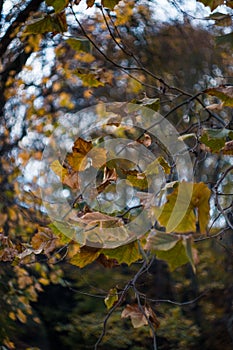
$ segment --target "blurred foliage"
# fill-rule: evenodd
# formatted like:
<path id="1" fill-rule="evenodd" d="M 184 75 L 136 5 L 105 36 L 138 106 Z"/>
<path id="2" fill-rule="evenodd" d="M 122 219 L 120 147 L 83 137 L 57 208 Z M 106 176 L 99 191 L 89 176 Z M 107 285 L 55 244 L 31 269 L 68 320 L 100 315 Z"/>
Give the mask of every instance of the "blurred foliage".
<path id="1" fill-rule="evenodd" d="M 109 309 L 125 296 L 107 322 L 106 334 L 100 345 L 100 349 L 152 349 L 152 332 L 148 324 L 152 314 L 161 326 L 156 330 L 158 349 L 220 349 L 231 350 L 233 340 L 232 280 L 233 252 L 232 219 L 232 86 L 232 53 L 228 46 L 232 44 L 232 1 L 199 1 L 214 11 L 224 2 L 226 13 L 213 12 L 205 19 L 210 25 L 196 25 L 184 11 L 183 20 L 161 23 L 152 4 L 139 1 L 103 1 L 94 8 L 95 1 L 87 0 L 85 5 L 93 12 L 88 16 L 78 14 L 79 8 L 86 1 L 40 1 L 36 0 L 18 1 L 5 0 L 1 2 L 0 73 L 0 269 L 0 344 L 2 349 L 86 349 L 95 346 L 103 329 L 103 323 Z M 118 177 L 129 180 L 132 186 L 144 190 L 147 186 L 145 178 L 160 169 L 168 179 L 161 217 L 156 214 L 156 207 L 152 211 L 154 229 L 148 238 L 117 249 L 90 249 L 67 238 L 46 216 L 40 193 L 39 168 L 44 148 L 63 115 L 73 115 L 85 107 L 96 104 L 101 116 L 101 102 L 132 101 L 138 106 L 147 106 L 160 113 L 173 123 L 189 147 L 195 173 L 195 188 L 203 187 L 193 195 L 187 218 L 181 231 L 175 230 L 175 240 L 153 235 L 158 225 L 166 230 L 169 217 L 169 201 L 176 196 L 176 186 L 169 157 L 148 132 L 139 139 L 135 131 L 119 128 L 117 136 L 125 135 L 141 145 L 161 154 L 147 174 L 137 171 L 128 163 L 123 170 L 115 164 L 108 164 L 99 172 L 100 180 L 97 190 L 101 193 Z M 74 157 L 83 159 L 88 151 L 79 148 L 88 140 L 78 139 L 67 159 L 70 167 L 68 171 L 60 162 L 53 164 L 54 173 L 60 173 L 63 184 L 72 190 L 77 190 L 80 170 Z M 130 319 L 122 318 L 122 310 L 138 302 L 137 295 L 141 300 L 143 310 L 149 310 L 143 327 L 133 329 Z M 85 203 L 78 203 L 84 222 L 108 225 L 111 217 L 89 212 Z M 157 256 L 147 271 L 134 282 L 134 277 L 142 266 L 142 260 L 151 259 L 151 252 Z M 115 293 L 109 305 L 104 300 L 111 297 L 111 291 Z M 124 296 L 124 289 L 129 281 L 133 281 Z M 120 118 L 108 123 L 117 127 Z M 148 205 L 149 198 L 142 198 L 142 205 Z M 140 317 L 145 316 L 139 307 Z M 95 135 L 96 145 L 100 135 Z M 101 151 L 102 160 L 107 155 Z"/>

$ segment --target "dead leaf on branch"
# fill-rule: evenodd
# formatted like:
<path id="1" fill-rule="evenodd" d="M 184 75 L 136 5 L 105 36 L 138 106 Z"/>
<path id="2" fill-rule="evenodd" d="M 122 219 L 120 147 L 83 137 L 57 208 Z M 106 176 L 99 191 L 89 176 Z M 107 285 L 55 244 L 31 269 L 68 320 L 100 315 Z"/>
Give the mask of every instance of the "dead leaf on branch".
<path id="1" fill-rule="evenodd" d="M 88 163 L 89 158 L 90 159 L 91 165 L 97 169 L 103 166 L 106 162 L 106 157 L 107 152 L 104 148 L 98 147 L 94 147 L 91 141 L 87 141 L 79 137 L 74 143 L 74 145 L 72 149 L 72 153 L 69 153 L 66 158 L 66 160 L 74 172 L 75 171 L 84 171 Z"/>
<path id="2" fill-rule="evenodd" d="M 145 325 L 148 325 L 148 320 L 151 322 L 154 327 L 154 330 L 158 328 L 160 323 L 157 318 L 151 307 L 142 306 L 144 307 L 140 308 L 138 304 L 129 305 L 129 303 L 122 312 L 121 316 L 122 318 L 126 318 L 130 317 L 131 319 L 132 324 L 134 328 L 139 328 Z"/>
<path id="3" fill-rule="evenodd" d="M 56 248 L 57 238 L 51 231 L 49 228 L 42 228 L 39 232 L 34 235 L 31 242 L 32 246 L 32 248 L 36 251 L 40 251 L 47 255 L 53 251 Z"/>
<path id="4" fill-rule="evenodd" d="M 98 185 L 96 189 L 98 193 L 100 193 L 104 191 L 107 186 L 113 182 L 116 182 L 117 178 L 116 168 L 111 169 L 107 167 L 105 167 L 104 170 L 104 174 L 102 183 L 99 185 Z"/>

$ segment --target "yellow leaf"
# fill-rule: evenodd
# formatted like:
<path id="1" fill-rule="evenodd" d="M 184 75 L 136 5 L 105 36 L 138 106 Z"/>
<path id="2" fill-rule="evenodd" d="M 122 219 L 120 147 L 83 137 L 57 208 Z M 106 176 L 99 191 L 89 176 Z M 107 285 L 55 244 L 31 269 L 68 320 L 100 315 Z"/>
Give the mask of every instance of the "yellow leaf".
<path id="1" fill-rule="evenodd" d="M 124 263 L 128 264 L 126 265 L 131 265 L 132 263 L 137 261 L 142 258 L 141 254 L 139 251 L 138 245 L 137 241 L 130 243 L 120 247 L 113 249 L 102 249 L 101 253 L 105 255 L 106 257 L 117 260 L 119 264 Z"/>
<path id="2" fill-rule="evenodd" d="M 27 318 L 25 314 L 23 313 L 21 309 L 17 309 L 17 314 L 16 314 L 18 319 L 19 319 L 20 322 L 25 323 L 27 322 Z"/>
<path id="3" fill-rule="evenodd" d="M 201 182 L 202 183 L 198 183 L 194 184 L 194 188 L 192 198 L 192 203 L 193 207 L 198 209 L 198 218 L 200 233 L 204 234 L 206 232 L 206 228 L 209 221 L 209 214 L 210 208 L 209 201 L 211 192 L 209 188 L 203 183 Z"/>
<path id="4" fill-rule="evenodd" d="M 70 263 L 81 268 L 82 268 L 96 260 L 100 254 L 101 250 L 96 248 L 93 248 L 85 246 L 79 249 L 81 250 L 71 258 Z"/>
<path id="5" fill-rule="evenodd" d="M 118 300 L 118 296 L 117 289 L 115 288 L 111 288 L 109 291 L 108 295 L 107 296 L 104 300 L 105 304 L 107 307 L 107 309 L 111 309 Z"/>
<path id="6" fill-rule="evenodd" d="M 205 233 L 206 229 L 209 219 L 209 212 L 210 208 L 209 204 L 210 192 L 209 188 L 203 183 L 193 183 L 181 182 L 177 188 L 175 188 L 173 192 L 167 196 L 167 202 L 161 207 L 163 208 L 153 207 L 151 208 L 152 213 L 162 226 L 166 227 L 166 231 L 169 232 L 173 231 L 179 233 L 187 233 L 196 231 L 196 222 L 198 221 L 199 225 L 200 233 Z M 187 196 L 191 196 L 189 195 L 192 194 L 189 205 L 185 213 L 182 211 L 182 207 L 187 200 Z M 180 210 L 179 212 L 179 208 L 173 216 L 174 206 L 180 203 Z M 194 209 L 198 209 L 198 219 L 196 217 Z M 178 198 L 178 194 L 180 190 L 181 197 Z M 179 201 L 179 203 L 176 203 L 178 199 Z"/>
<path id="7" fill-rule="evenodd" d="M 81 138 L 78 138 L 74 143 L 74 145 L 72 149 L 72 153 L 68 154 L 66 159 L 74 171 L 80 171 L 84 170 L 87 164 L 87 160 L 86 156 L 91 150 L 93 146 L 91 141 L 87 141 Z"/>
<path id="8" fill-rule="evenodd" d="M 60 179 L 63 182 L 66 175 L 68 175 L 68 170 L 61 165 L 59 161 L 60 160 L 56 160 L 51 163 L 50 167 L 53 171 Z"/>

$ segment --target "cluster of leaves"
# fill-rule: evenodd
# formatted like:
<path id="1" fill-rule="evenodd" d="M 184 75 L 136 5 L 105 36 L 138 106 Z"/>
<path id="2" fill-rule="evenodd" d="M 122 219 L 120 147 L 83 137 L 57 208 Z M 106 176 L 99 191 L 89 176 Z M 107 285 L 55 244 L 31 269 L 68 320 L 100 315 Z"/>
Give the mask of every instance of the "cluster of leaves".
<path id="1" fill-rule="evenodd" d="M 166 60 L 163 78 L 156 76 L 145 68 L 141 62 L 147 62 L 147 51 L 137 54 L 142 58 L 140 63 L 131 46 L 134 41 L 141 44 L 140 39 L 131 40 L 137 29 L 144 30 L 140 19 L 152 18 L 147 8 L 133 2 L 101 1 L 102 17 L 97 16 L 95 24 L 86 22 L 87 32 L 75 14 L 75 5 L 79 5 L 80 1 L 46 0 L 47 10 L 25 24 L 23 20 L 16 23 L 25 56 L 14 62 L 15 52 L 8 59 L 15 64 L 8 70 L 7 64 L 2 82 L 5 90 L 0 98 L 1 106 L 10 100 L 12 115 L 5 118 L 10 126 L 4 129 L 0 153 L 4 155 L 1 161 L 1 182 L 4 190 L 0 218 L 1 231 L 0 240 L 0 259 L 2 264 L 12 262 L 15 279 L 9 280 L 9 291 L 6 295 L 7 304 L 12 307 L 7 315 L 11 320 L 25 323 L 33 312 L 30 303 L 37 300 L 38 294 L 48 283 L 62 283 L 62 271 L 54 264 L 66 259 L 72 264 L 82 269 L 94 262 L 109 268 L 136 263 L 148 266 L 153 258 L 166 261 L 171 271 L 189 263 L 194 271 L 199 260 L 195 240 L 206 238 L 206 234 L 220 234 L 222 227 L 217 232 L 211 229 L 210 218 L 210 199 L 212 186 L 216 204 L 220 189 L 224 198 L 225 191 L 231 193 L 231 185 L 224 183 L 231 169 L 221 177 L 217 174 L 213 181 L 203 169 L 196 166 L 197 178 L 195 183 L 173 181 L 173 167 L 167 154 L 160 155 L 144 172 L 135 168 L 134 164 L 122 161 L 108 162 L 108 152 L 98 145 L 98 138 L 91 142 L 80 137 L 74 143 L 72 151 L 62 164 L 57 160 L 51 164 L 51 168 L 65 187 L 75 194 L 74 209 L 67 218 L 72 226 L 81 227 L 85 233 L 83 243 L 77 243 L 72 237 L 73 231 L 66 236 L 64 232 L 70 231 L 70 226 L 54 223 L 49 226 L 44 216 L 37 189 L 36 179 L 32 179 L 31 188 L 36 194 L 24 193 L 18 184 L 19 172 L 29 163 L 33 164 L 41 158 L 43 146 L 41 135 L 48 138 L 60 114 L 77 109 L 77 90 L 82 89 L 84 100 L 90 102 L 94 92 L 101 95 L 112 90 L 114 85 L 125 83 L 128 99 L 146 89 L 156 97 L 133 100 L 137 104 L 163 113 L 181 127 L 182 139 L 187 140 L 191 153 L 196 156 L 196 164 L 205 164 L 202 157 L 203 153 L 210 158 L 216 156 L 218 166 L 223 159 L 224 167 L 228 165 L 226 156 L 231 156 L 233 135 L 227 110 L 233 106 L 232 87 L 225 85 L 205 88 L 193 95 L 174 86 L 173 74 L 167 71 L 171 64 Z M 95 187 L 93 198 L 114 192 L 114 188 L 122 178 L 136 191 L 140 200 L 139 210 L 148 209 L 151 226 L 146 235 L 117 248 L 90 247 L 91 231 L 97 232 L 99 240 L 101 228 L 123 227 L 125 223 L 134 219 L 131 210 L 107 213 L 89 207 L 80 195 L 80 177 L 89 166 L 99 170 L 98 182 Z M 142 306 L 141 295 L 135 286 L 136 280 L 132 279 L 123 289 L 114 284 L 104 296 L 109 316 L 118 307 L 123 306 L 121 318 L 130 318 L 134 328 L 148 326 L 156 332 L 159 325 L 158 317 L 149 302 Z M 22 75 L 18 77 L 17 61 L 22 65 L 33 50 L 38 56 L 50 40 L 54 43 L 57 60 L 51 70 L 55 72 L 52 78 L 45 76 L 30 91 L 26 89 L 29 81 Z M 13 129 L 11 125 L 13 116 L 17 117 L 17 103 L 24 105 L 26 109 L 24 123 L 29 125 L 38 137 L 21 144 L 19 150 L 18 145 L 25 135 L 25 129 L 16 141 L 12 142 Z M 151 177 L 161 170 L 168 183 L 156 196 L 162 200 L 160 205 L 151 205 L 153 194 L 148 192 Z M 192 193 L 189 206 L 185 213 L 176 212 L 183 217 L 178 224 L 172 214 L 179 192 L 184 194 L 179 200 L 185 200 L 185 193 Z M 157 145 L 147 130 L 141 137 L 132 129 L 132 142 L 153 150 Z M 231 24 L 231 15 L 215 12 L 208 17 L 223 29 Z M 121 120 L 118 116 L 113 120 L 109 120 L 108 125 L 115 126 L 116 136 L 127 133 L 121 126 Z M 213 11 L 225 1 L 200 1 Z M 230 205 L 227 201 L 226 207 L 216 206 L 222 217 L 228 218 Z M 122 305 L 131 288 L 138 299 Z M 80 24 L 80 30 L 77 35 L 69 20 L 71 12 L 76 24 Z M 218 37 L 218 42 L 226 43 L 233 38 L 232 33 Z M 186 105 L 185 114 L 191 117 L 190 127 L 186 128 L 182 109 Z M 15 347 L 5 335 L 3 344 L 9 348 Z M 86 0 L 86 5 L 89 9 L 94 6 L 95 1 Z M 112 67 L 106 70 L 100 56 Z M 128 30 L 129 36 L 125 43 L 122 38 Z M 94 41 L 94 27 L 100 36 Z M 176 45 L 180 34 L 168 46 Z M 158 41 L 150 47 L 154 57 L 153 46 L 157 49 Z M 163 36 L 167 35 L 169 28 L 163 28 Z M 41 256 L 48 262 L 43 265 L 40 261 Z M 194 29 L 188 26 L 186 36 Z M 227 2 L 228 9 L 232 9 L 232 2 Z M 113 22 L 112 10 L 117 17 Z M 111 14 L 108 22 L 105 14 Z M 31 266 L 32 270 L 28 270 L 23 266 Z M 33 66 L 27 66 L 28 73 Z M 161 52 L 167 52 L 163 46 Z M 35 323 L 39 321 L 33 315 Z M 212 183 L 218 184 L 214 189 Z M 70 90 L 73 84 L 75 91 Z M 136 12 L 142 16 L 137 18 Z M 199 31 L 197 37 L 202 38 Z M 20 96 L 18 102 L 15 96 Z"/>

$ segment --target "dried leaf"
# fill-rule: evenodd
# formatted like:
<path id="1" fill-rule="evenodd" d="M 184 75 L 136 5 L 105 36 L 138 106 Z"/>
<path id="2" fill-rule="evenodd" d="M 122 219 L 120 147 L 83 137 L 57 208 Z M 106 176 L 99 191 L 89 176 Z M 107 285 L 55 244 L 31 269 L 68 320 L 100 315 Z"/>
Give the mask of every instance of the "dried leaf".
<path id="1" fill-rule="evenodd" d="M 131 319 L 132 324 L 134 328 L 138 328 L 148 324 L 148 319 L 153 325 L 155 330 L 158 328 L 160 323 L 159 322 L 155 314 L 151 308 L 151 307 L 142 306 L 144 307 L 140 308 L 138 304 L 129 305 L 129 303 L 122 312 L 121 316 L 122 318 L 126 318 L 130 317 Z"/>
<path id="2" fill-rule="evenodd" d="M 136 304 L 132 304 L 134 305 L 127 305 L 123 311 L 122 310 L 121 318 L 126 318 L 130 317 L 131 319 L 132 324 L 134 328 L 138 328 L 144 326 L 144 325 L 148 325 L 148 321 L 146 317 L 142 311 L 140 310 L 138 305 Z M 148 313 L 145 314 L 148 316 Z M 144 307 L 144 310 L 146 313 L 145 309 Z"/>

